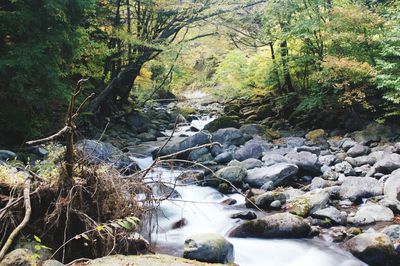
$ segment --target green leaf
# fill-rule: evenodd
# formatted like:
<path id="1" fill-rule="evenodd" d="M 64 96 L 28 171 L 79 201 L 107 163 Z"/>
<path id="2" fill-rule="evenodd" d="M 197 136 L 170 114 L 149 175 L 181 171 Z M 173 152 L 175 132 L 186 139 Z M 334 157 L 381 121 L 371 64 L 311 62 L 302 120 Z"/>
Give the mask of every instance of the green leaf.
<path id="1" fill-rule="evenodd" d="M 41 243 L 41 239 L 37 236 L 35 235 L 33 236 L 35 241 L 39 243 Z"/>

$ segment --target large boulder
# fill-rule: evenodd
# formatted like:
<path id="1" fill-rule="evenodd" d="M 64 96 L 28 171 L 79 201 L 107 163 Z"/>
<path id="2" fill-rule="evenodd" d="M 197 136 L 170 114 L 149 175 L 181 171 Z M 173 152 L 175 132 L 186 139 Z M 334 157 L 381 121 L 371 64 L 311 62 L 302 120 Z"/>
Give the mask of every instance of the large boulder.
<path id="1" fill-rule="evenodd" d="M 212 134 L 212 138 L 213 142 L 218 142 L 222 144 L 227 147 L 231 146 L 229 145 L 234 145 L 238 146 L 243 144 L 245 140 L 244 139 L 242 131 L 238 129 L 234 128 L 224 128 L 218 130 Z"/>
<path id="2" fill-rule="evenodd" d="M 124 265 L 129 266 L 127 265 L 142 266 L 172 266 L 170 265 L 179 266 L 209 266 L 209 263 L 205 263 L 192 260 L 185 259 L 183 258 L 160 254 L 154 255 L 146 255 L 138 256 L 128 255 L 130 256 L 116 255 L 108 256 L 85 262 L 85 265 L 92 266 L 111 266 Z M 220 265 L 222 266 L 222 264 L 214 264 L 215 266 Z"/>
<path id="3" fill-rule="evenodd" d="M 224 164 L 229 163 L 232 159 L 233 161 L 233 156 L 232 152 L 226 151 L 228 152 L 223 152 L 219 154 L 214 158 L 215 162 L 222 164 Z"/>
<path id="4" fill-rule="evenodd" d="M 370 149 L 366 146 L 358 144 L 357 144 L 351 148 L 347 151 L 347 155 L 351 157 L 356 157 L 365 155 L 369 153 L 370 151 Z"/>
<path id="5" fill-rule="evenodd" d="M 373 166 L 376 171 L 380 173 L 389 174 L 395 170 L 400 168 L 400 154 L 394 153 L 385 153 Z"/>
<path id="6" fill-rule="evenodd" d="M 197 146 L 202 145 L 209 143 L 211 143 L 211 135 L 207 132 L 199 132 L 194 135 L 187 138 L 177 143 L 172 143 L 168 145 L 167 145 L 161 150 L 160 154 L 161 156 L 175 153 L 189 149 Z M 185 157 L 184 153 L 183 155 L 182 153 L 181 157 Z M 154 152 L 157 153 L 157 151 Z"/>
<path id="7" fill-rule="evenodd" d="M 216 172 L 217 177 L 222 178 L 221 182 L 225 180 L 235 185 L 241 185 L 243 181 L 247 175 L 247 172 L 245 168 L 241 166 L 228 166 L 221 169 Z"/>
<path id="8" fill-rule="evenodd" d="M 364 130 L 360 131 L 353 132 L 352 135 L 355 141 L 359 143 L 365 144 L 369 144 L 373 142 L 378 142 L 382 140 L 382 139 L 386 139 L 390 138 L 393 134 L 392 130 L 388 126 L 382 125 L 375 123 L 370 123 Z"/>
<path id="9" fill-rule="evenodd" d="M 249 141 L 243 146 L 236 150 L 234 154 L 234 159 L 241 161 L 251 158 L 259 159 L 262 157 L 263 153 L 264 152 L 268 150 L 268 147 L 266 142 L 261 140 L 254 139 L 250 141 Z"/>
<path id="10" fill-rule="evenodd" d="M 268 209 L 271 207 L 271 203 L 278 201 L 282 204 L 284 204 L 286 201 L 287 196 L 286 195 L 284 192 L 274 191 L 269 191 L 262 194 L 256 196 L 251 199 L 257 207 L 264 209 Z"/>
<path id="11" fill-rule="evenodd" d="M 377 222 L 383 222 L 392 221 L 394 217 L 392 210 L 388 208 L 378 204 L 368 204 L 359 208 L 354 217 L 348 217 L 348 222 L 350 222 L 357 225 L 362 225 L 369 224 Z"/>
<path id="12" fill-rule="evenodd" d="M 312 217 L 322 219 L 328 219 L 334 223 L 337 224 L 341 225 L 346 223 L 346 215 L 334 207 L 330 206 L 330 207 L 318 210 L 311 214 Z"/>
<path id="13" fill-rule="evenodd" d="M 272 182 L 273 186 L 278 186 L 285 183 L 297 174 L 298 168 L 296 165 L 283 163 L 279 163 L 269 167 L 256 168 L 248 170 L 248 174 L 246 178 L 244 178 L 244 182 L 248 184 L 253 187 L 258 188 L 262 187 L 266 182 Z"/>
<path id="14" fill-rule="evenodd" d="M 286 207 L 289 212 L 295 214 L 299 216 L 305 217 L 321 209 L 325 208 L 329 200 L 330 195 L 328 191 L 324 189 L 316 189 L 298 197 L 288 200 Z"/>
<path id="15" fill-rule="evenodd" d="M 244 237 L 267 238 L 296 238 L 307 237 L 309 234 L 311 229 L 309 224 L 302 218 L 298 216 L 288 213 L 278 213 L 254 220 L 245 222 L 234 229 L 230 234 L 231 237 Z"/>
<path id="16" fill-rule="evenodd" d="M 192 259 L 204 262 L 215 263 L 234 263 L 234 250 L 233 245 L 222 236 L 217 234 L 199 234 L 190 236 L 185 240 L 183 257 L 185 258 Z"/>
<path id="17" fill-rule="evenodd" d="M 394 224 L 396 225 L 390 225 L 382 229 L 380 232 L 386 234 L 393 242 L 397 242 L 400 243 L 400 225 L 398 224 Z"/>
<path id="18" fill-rule="evenodd" d="M 299 152 L 295 151 L 292 151 L 285 156 L 288 161 L 293 164 L 297 165 L 300 171 L 303 172 L 313 174 L 319 174 L 321 165 L 320 164 L 317 155 L 310 152 L 303 151 Z"/>
<path id="19" fill-rule="evenodd" d="M 342 199 L 350 199 L 351 201 L 355 201 L 362 198 L 366 198 L 375 196 L 379 196 L 383 194 L 383 185 L 374 178 L 366 177 L 346 177 L 340 187 L 339 194 Z"/>
<path id="20" fill-rule="evenodd" d="M 25 249 L 15 249 L 7 254 L 4 258 L 0 263 L 1 266 L 34 266 L 38 265 L 38 262 L 31 250 Z"/>
<path id="21" fill-rule="evenodd" d="M 218 129 L 227 128 L 232 128 L 230 127 L 236 128 L 240 128 L 239 117 L 235 116 L 223 116 L 218 118 L 217 118 L 206 125 L 205 124 L 204 130 L 211 131 L 209 132 L 214 132 L 218 130 Z"/>
<path id="22" fill-rule="evenodd" d="M 241 162 L 243 166 L 247 169 L 252 169 L 262 167 L 264 166 L 263 162 L 257 159 L 253 158 L 248 158 L 250 159 L 247 159 Z"/>
<path id="23" fill-rule="evenodd" d="M 94 164 L 107 163 L 118 161 L 118 157 L 122 156 L 123 152 L 111 144 L 106 142 L 103 142 L 95 140 L 86 140 L 79 141 L 76 147 L 77 151 L 82 157 L 86 161 L 90 164 Z"/>
<path id="24" fill-rule="evenodd" d="M 354 237 L 346 242 L 345 245 L 346 249 L 352 253 L 356 257 L 363 261 L 369 265 L 374 266 L 384 266 L 388 264 L 392 259 L 395 253 L 393 244 L 388 236 L 382 233 L 363 233 Z"/>
<path id="25" fill-rule="evenodd" d="M 15 158 L 17 156 L 14 152 L 7 150 L 0 150 L 0 161 L 4 161 L 6 160 Z"/>
<path id="26" fill-rule="evenodd" d="M 267 153 L 262 157 L 262 161 L 264 162 L 266 166 L 271 166 L 278 163 L 289 163 L 288 159 L 286 159 L 283 155 L 277 154 L 270 152 L 272 153 Z"/>
<path id="27" fill-rule="evenodd" d="M 251 136 L 256 135 L 260 136 L 264 135 L 266 130 L 263 126 L 256 124 L 247 124 L 240 127 L 240 131 L 243 133 Z"/>
<path id="28" fill-rule="evenodd" d="M 400 170 L 396 170 L 389 176 L 385 182 L 384 189 L 384 196 L 389 199 L 393 200 L 400 201 Z"/>

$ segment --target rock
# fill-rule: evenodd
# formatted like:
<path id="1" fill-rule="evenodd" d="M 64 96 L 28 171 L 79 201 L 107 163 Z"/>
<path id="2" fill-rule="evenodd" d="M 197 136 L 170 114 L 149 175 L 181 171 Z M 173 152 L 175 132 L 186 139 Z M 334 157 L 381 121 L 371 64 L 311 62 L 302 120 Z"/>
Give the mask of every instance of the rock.
<path id="1" fill-rule="evenodd" d="M 258 140 L 253 140 L 249 141 L 243 146 L 237 150 L 234 154 L 234 159 L 238 160 L 239 161 L 243 161 L 247 159 L 252 158 L 258 159 L 262 157 L 263 152 L 267 151 L 267 147 L 264 141 Z"/>
<path id="2" fill-rule="evenodd" d="M 244 211 L 242 212 L 233 214 L 232 216 L 231 214 L 231 218 L 235 219 L 252 220 L 256 219 L 257 217 L 256 213 L 255 213 L 251 211 Z"/>
<path id="3" fill-rule="evenodd" d="M 310 215 L 315 218 L 323 219 L 327 218 L 334 222 L 335 224 L 342 225 L 346 223 L 346 219 L 347 217 L 337 209 L 334 207 L 330 206 L 330 207 L 318 210 L 312 214 Z"/>
<path id="4" fill-rule="evenodd" d="M 360 207 L 354 216 L 355 217 L 348 217 L 348 222 L 350 222 L 357 225 L 363 225 L 378 222 L 390 221 L 393 220 L 394 216 L 393 212 L 388 208 L 380 205 L 378 204 L 367 204 L 365 205 Z"/>
<path id="5" fill-rule="evenodd" d="M 292 151 L 285 156 L 288 161 L 293 164 L 297 165 L 300 171 L 307 173 L 314 174 L 319 174 L 320 172 L 320 168 L 321 166 L 318 160 L 318 156 L 315 154 L 308 152 L 304 151 L 300 152 Z"/>
<path id="6" fill-rule="evenodd" d="M 347 155 L 351 157 L 356 157 L 365 155 L 369 153 L 370 151 L 370 149 L 366 146 L 358 144 L 355 145 L 347 151 Z"/>
<path id="7" fill-rule="evenodd" d="M 224 152 L 220 154 L 215 157 L 214 159 L 217 163 L 224 164 L 229 163 L 232 159 L 233 161 L 233 154 L 230 152 Z"/>
<path id="8" fill-rule="evenodd" d="M 315 141 L 319 139 L 321 139 L 325 137 L 325 131 L 322 129 L 317 129 L 312 131 L 311 131 L 307 133 L 305 137 L 306 137 L 307 140 L 311 141 Z"/>
<path id="9" fill-rule="evenodd" d="M 39 263 L 38 262 L 34 257 L 34 255 L 30 250 L 26 249 L 16 249 L 6 254 L 4 258 L 0 263 L 1 266 L 35 266 Z"/>
<path id="10" fill-rule="evenodd" d="M 368 144 L 381 141 L 381 139 L 386 139 L 390 138 L 393 134 L 391 129 L 389 127 L 375 123 L 370 123 L 364 130 L 360 131 L 353 132 L 352 135 L 355 141 L 362 144 Z"/>
<path id="11" fill-rule="evenodd" d="M 283 156 L 278 154 L 272 153 L 267 153 L 262 157 L 262 161 L 264 162 L 266 166 L 271 166 L 278 163 L 288 163 L 288 159 L 287 159 Z"/>
<path id="12" fill-rule="evenodd" d="M 286 209 L 291 213 L 295 214 L 299 216 L 305 217 L 321 209 L 325 208 L 329 200 L 330 195 L 327 190 L 321 189 L 316 189 L 293 199 L 289 199 L 286 205 Z"/>
<path id="13" fill-rule="evenodd" d="M 149 128 L 152 122 L 145 113 L 141 112 L 134 111 L 129 114 L 125 117 L 126 124 L 136 133 L 141 133 L 146 132 Z"/>
<path id="14" fill-rule="evenodd" d="M 271 202 L 270 207 L 272 209 L 280 209 L 282 206 L 282 202 L 278 200 L 274 200 L 276 201 Z"/>
<path id="15" fill-rule="evenodd" d="M 286 202 L 286 194 L 282 192 L 270 191 L 267 192 L 260 195 L 258 195 L 253 198 L 254 204 L 260 208 L 264 209 L 268 209 L 270 207 L 271 203 L 275 201 L 279 201 L 281 204 Z"/>
<path id="16" fill-rule="evenodd" d="M 185 259 L 183 258 L 160 254 L 154 255 L 144 255 L 138 256 L 128 255 L 130 256 L 116 255 L 108 256 L 89 261 L 85 263 L 85 265 L 92 266 L 113 266 L 122 265 L 126 266 L 130 265 L 139 266 L 172 266 L 170 265 L 177 266 L 210 266 L 210 264 L 192 260 Z M 215 266 L 221 265 L 223 264 L 215 264 Z"/>
<path id="17" fill-rule="evenodd" d="M 345 139 L 343 139 L 341 143 L 340 147 L 346 151 L 357 145 L 358 145 L 358 143 L 351 139 L 347 138 Z"/>
<path id="18" fill-rule="evenodd" d="M 370 197 L 379 196 L 383 194 L 383 185 L 373 178 L 367 177 L 346 177 L 340 187 L 339 196 L 340 194 L 341 199 L 349 199 L 353 202 L 361 198 L 366 198 Z"/>
<path id="19" fill-rule="evenodd" d="M 361 156 L 353 158 L 351 157 L 347 157 L 344 159 L 354 167 L 359 167 L 363 165 L 373 165 L 376 163 L 376 159 L 370 156 Z"/>
<path id="20" fill-rule="evenodd" d="M 296 238 L 307 237 L 311 230 L 310 226 L 305 220 L 298 216 L 292 214 L 286 213 L 280 213 L 276 214 L 270 215 L 254 220 L 245 222 L 232 230 L 229 237 L 244 237 L 267 238 Z"/>
<path id="21" fill-rule="evenodd" d="M 310 185 L 310 191 L 317 189 L 319 189 L 333 186 L 337 184 L 337 182 L 326 180 L 322 178 L 318 177 L 314 177 Z"/>
<path id="22" fill-rule="evenodd" d="M 218 142 L 222 144 L 227 147 L 231 145 L 235 145 L 237 146 L 242 145 L 245 141 L 242 131 L 238 129 L 234 128 L 224 128 L 218 130 L 212 134 L 212 138 L 213 142 Z"/>
<path id="23" fill-rule="evenodd" d="M 400 240 L 400 225 L 398 224 L 394 225 L 390 225 L 382 229 L 380 232 L 387 235 L 393 242 L 399 242 Z"/>
<path id="24" fill-rule="evenodd" d="M 167 145 L 161 150 L 160 155 L 162 156 L 171 154 L 191 148 L 209 143 L 211 142 L 211 135 L 208 133 L 203 131 L 203 132 L 196 133 L 196 134 L 185 139 L 177 143 L 172 143 Z M 187 155 L 182 154 L 181 157 L 186 157 Z M 157 151 L 154 152 L 157 153 Z"/>
<path id="25" fill-rule="evenodd" d="M 248 173 L 247 177 L 244 180 L 244 182 L 255 188 L 259 188 L 269 181 L 273 182 L 273 186 L 278 186 L 285 183 L 297 174 L 299 168 L 295 165 L 291 164 L 280 163 L 269 167 L 257 168 L 252 169 L 247 171 Z"/>
<path id="26" fill-rule="evenodd" d="M 327 170 L 329 171 L 324 172 L 322 177 L 323 179 L 333 181 L 338 180 L 338 179 L 340 175 L 336 172 L 332 170 Z"/>
<path id="27" fill-rule="evenodd" d="M 346 161 L 339 163 L 335 165 L 333 167 L 336 172 L 342 173 L 347 176 L 355 175 L 355 172 L 351 164 Z"/>
<path id="28" fill-rule="evenodd" d="M 47 260 L 43 262 L 42 266 L 62 266 L 65 265 L 60 262 L 56 260 Z"/>
<path id="29" fill-rule="evenodd" d="M 235 116 L 223 116 L 218 118 L 217 118 L 206 125 L 205 124 L 204 130 L 211 131 L 209 132 L 214 132 L 218 130 L 218 129 L 227 128 L 232 128 L 230 127 L 236 128 L 240 128 L 239 117 Z"/>
<path id="30" fill-rule="evenodd" d="M 208 148 L 204 147 L 203 148 L 197 149 L 190 152 L 188 156 L 188 160 L 193 161 L 197 161 L 203 156 L 207 154 L 209 154 L 209 152 Z"/>
<path id="31" fill-rule="evenodd" d="M 232 244 L 226 240 L 223 236 L 216 234 L 199 234 L 190 236 L 185 240 L 183 257 L 185 258 L 192 259 L 204 262 L 215 263 L 234 263 L 234 249 Z"/>
<path id="32" fill-rule="evenodd" d="M 394 253 L 394 247 L 388 236 L 384 234 L 380 233 L 363 233 L 354 237 L 346 242 L 345 245 L 346 249 L 352 253 L 356 257 L 363 261 L 369 265 L 374 266 L 382 266 L 387 264 L 391 260 Z"/>
<path id="33" fill-rule="evenodd" d="M 282 138 L 277 140 L 278 143 L 281 143 L 286 145 L 287 147 L 292 148 L 300 147 L 304 145 L 306 141 L 306 139 L 299 137 L 285 137 L 287 138 Z"/>
<path id="34" fill-rule="evenodd" d="M 241 186 L 241 185 L 243 181 L 246 177 L 247 176 L 247 172 L 245 168 L 240 166 L 228 166 L 221 169 L 216 172 L 216 175 L 222 179 L 221 182 L 223 182 L 223 180 L 227 180 L 227 181 L 232 183 L 232 184 Z"/>
<path id="35" fill-rule="evenodd" d="M 400 170 L 396 170 L 391 174 L 385 182 L 384 187 L 384 194 L 386 198 L 398 201 L 400 201 Z"/>
<path id="36" fill-rule="evenodd" d="M 320 155 L 321 151 L 321 148 L 320 147 L 312 146 L 300 146 L 302 147 L 297 147 L 296 150 L 297 152 L 301 152 L 303 151 L 312 153 L 318 155 Z"/>
<path id="37" fill-rule="evenodd" d="M 149 131 L 150 132 L 143 132 L 137 135 L 137 136 L 142 142 L 153 141 L 157 140 L 156 133 L 157 132 L 153 132 Z"/>
<path id="38" fill-rule="evenodd" d="M 181 197 L 179 193 L 173 188 L 160 182 L 159 182 L 152 184 L 152 189 L 153 195 L 157 198 L 162 198 L 160 199 L 167 198 L 172 198 L 172 199 Z"/>
<path id="39" fill-rule="evenodd" d="M 263 162 L 257 159 L 252 158 L 248 158 L 250 159 L 247 159 L 243 161 L 242 160 L 242 165 L 243 164 L 245 168 L 249 170 L 250 169 L 258 168 L 264 166 Z"/>
<path id="40" fill-rule="evenodd" d="M 198 171 L 195 170 L 191 171 L 186 171 L 181 173 L 177 178 L 179 180 L 185 184 L 194 184 L 201 180 L 203 180 L 205 175 L 204 171 Z"/>
<path id="41" fill-rule="evenodd" d="M 261 136 L 265 133 L 266 129 L 262 126 L 257 124 L 247 124 L 240 127 L 240 131 L 244 134 L 250 135 L 251 136 L 256 135 Z"/>
<path id="42" fill-rule="evenodd" d="M 332 155 L 322 155 L 324 156 L 319 156 L 319 162 L 323 165 L 332 166 L 337 160 L 336 156 Z"/>
<path id="43" fill-rule="evenodd" d="M 121 151 L 110 143 L 93 140 L 83 140 L 76 145 L 77 152 L 81 155 L 83 159 L 87 161 L 89 164 L 93 164 L 108 163 L 115 161 L 122 155 L 122 151 Z"/>
<path id="44" fill-rule="evenodd" d="M 16 157 L 18 156 L 13 152 L 8 150 L 0 150 L 0 161 L 3 161 L 15 158 Z"/>
<path id="45" fill-rule="evenodd" d="M 220 204 L 224 205 L 229 206 L 235 205 L 237 202 L 237 200 L 230 198 L 226 198 L 228 199 L 223 200 Z"/>
<path id="46" fill-rule="evenodd" d="M 385 153 L 381 159 L 377 160 L 377 162 L 373 166 L 375 170 L 381 173 L 388 174 L 389 174 L 400 167 L 400 154 L 394 153 Z"/>

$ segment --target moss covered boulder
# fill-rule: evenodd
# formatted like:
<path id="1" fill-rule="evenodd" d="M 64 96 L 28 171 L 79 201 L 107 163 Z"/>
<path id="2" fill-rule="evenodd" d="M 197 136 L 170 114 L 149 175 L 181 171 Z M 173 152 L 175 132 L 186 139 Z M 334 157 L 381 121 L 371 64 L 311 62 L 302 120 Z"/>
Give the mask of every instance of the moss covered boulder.
<path id="1" fill-rule="evenodd" d="M 209 130 L 207 131 L 213 132 L 217 131 L 219 129 L 232 127 L 235 128 L 240 128 L 239 117 L 237 116 L 222 116 L 214 120 L 207 124 L 204 128 L 204 130 Z"/>

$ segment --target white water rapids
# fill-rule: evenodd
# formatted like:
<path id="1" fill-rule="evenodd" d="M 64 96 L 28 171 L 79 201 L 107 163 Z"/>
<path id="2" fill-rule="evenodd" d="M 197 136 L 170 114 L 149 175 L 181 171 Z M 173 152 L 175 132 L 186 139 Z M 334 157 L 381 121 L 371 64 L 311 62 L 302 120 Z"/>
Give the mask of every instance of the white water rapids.
<path id="1" fill-rule="evenodd" d="M 227 237 L 230 230 L 243 221 L 230 218 L 232 214 L 242 211 L 247 210 L 244 205 L 245 199 L 240 193 L 227 196 L 210 187 L 205 187 L 194 185 L 185 185 L 177 183 L 176 190 L 182 198 L 171 199 L 163 201 L 158 208 L 152 220 L 152 228 L 146 230 L 151 231 L 151 240 L 155 245 L 155 251 L 182 257 L 184 240 L 190 235 L 200 233 L 218 233 Z M 233 238 L 227 238 L 234 246 L 236 263 L 242 266 L 357 266 L 366 265 L 348 253 L 339 248 L 333 243 L 317 239 L 299 239 L 295 240 L 277 239 Z M 170 184 L 174 184 L 181 171 L 168 169 L 156 168 L 146 176 L 146 180 L 163 181 Z M 149 167 L 152 162 L 152 157 L 134 159 L 142 169 Z M 233 197 L 237 202 L 233 205 L 228 206 L 220 202 Z M 210 118 L 193 122 L 201 129 Z M 185 218 L 185 224 L 177 228 L 173 225 Z M 191 126 L 185 126 L 181 131 L 185 131 Z"/>

